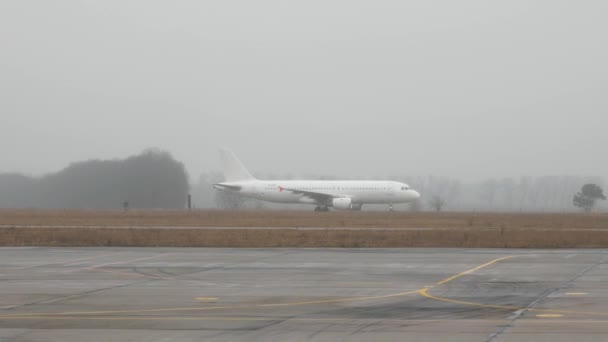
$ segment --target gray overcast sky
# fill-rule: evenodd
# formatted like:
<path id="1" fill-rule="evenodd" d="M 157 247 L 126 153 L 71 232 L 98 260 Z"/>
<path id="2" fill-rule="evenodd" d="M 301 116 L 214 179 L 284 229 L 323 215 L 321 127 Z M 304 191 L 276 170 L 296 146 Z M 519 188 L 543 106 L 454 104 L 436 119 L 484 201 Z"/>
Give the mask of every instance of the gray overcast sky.
<path id="1" fill-rule="evenodd" d="M 486 1 L 375 1 L 332 0 L 278 1 L 34 1 L 8 0 L 0 2 L 0 170 L 39 174 L 60 169 L 73 160 L 125 157 L 152 145 L 168 150 L 185 163 L 194 179 L 202 172 L 218 168 L 217 146 L 230 146 L 254 172 L 339 174 L 349 176 L 425 175 L 432 174 L 468 178 L 534 175 L 608 175 L 608 37 L 608 1 Z"/>

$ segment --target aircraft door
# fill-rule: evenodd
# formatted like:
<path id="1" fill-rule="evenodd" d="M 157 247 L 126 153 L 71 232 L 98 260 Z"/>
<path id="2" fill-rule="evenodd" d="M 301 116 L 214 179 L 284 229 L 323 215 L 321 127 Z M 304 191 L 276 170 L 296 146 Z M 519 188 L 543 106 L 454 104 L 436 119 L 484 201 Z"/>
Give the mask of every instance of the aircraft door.
<path id="1" fill-rule="evenodd" d="M 266 193 L 266 189 L 267 185 L 263 184 L 260 184 L 256 187 L 256 191 L 255 192 L 259 199 L 264 197 Z"/>
<path id="2" fill-rule="evenodd" d="M 387 183 L 386 186 L 386 195 L 390 198 L 396 197 L 395 196 L 395 190 L 394 186 L 390 183 Z"/>

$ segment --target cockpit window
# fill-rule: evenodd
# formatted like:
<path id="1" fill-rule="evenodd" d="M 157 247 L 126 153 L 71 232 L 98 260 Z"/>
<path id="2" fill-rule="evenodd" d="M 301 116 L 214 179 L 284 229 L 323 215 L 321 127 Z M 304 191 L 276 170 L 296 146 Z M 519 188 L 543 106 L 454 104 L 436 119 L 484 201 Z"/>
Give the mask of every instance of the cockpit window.
<path id="1" fill-rule="evenodd" d="M 400 189 L 402 190 L 409 190 L 409 187 L 405 186 Z"/>

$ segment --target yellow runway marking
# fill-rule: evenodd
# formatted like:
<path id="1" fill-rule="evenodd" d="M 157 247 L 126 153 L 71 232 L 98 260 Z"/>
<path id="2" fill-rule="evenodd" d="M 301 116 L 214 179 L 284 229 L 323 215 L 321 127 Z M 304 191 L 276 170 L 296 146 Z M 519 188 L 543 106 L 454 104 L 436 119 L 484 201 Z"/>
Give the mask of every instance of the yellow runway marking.
<path id="1" fill-rule="evenodd" d="M 111 255 L 113 255 L 116 253 L 107 253 L 109 254 L 104 254 L 100 255 L 81 258 L 69 260 L 57 263 L 61 266 L 70 266 L 71 264 L 78 263 L 78 262 L 92 259 L 96 258 L 100 258 Z M 32 268 L 48 265 L 55 265 L 52 263 L 46 263 L 42 264 L 40 264 L 25 266 L 11 267 L 7 270 L 16 270 Z"/>
<path id="2" fill-rule="evenodd" d="M 123 264 L 132 262 L 137 261 L 145 260 L 159 257 L 169 255 L 168 253 L 160 253 L 162 254 L 153 255 L 155 256 L 144 257 L 133 259 L 122 261 L 107 263 L 99 265 L 83 268 L 85 270 L 92 270 L 104 267 L 111 265 Z"/>
<path id="3" fill-rule="evenodd" d="M 340 285 L 365 285 L 370 286 L 387 285 L 391 285 L 394 283 L 380 282 L 337 282 L 333 284 Z"/>
<path id="4" fill-rule="evenodd" d="M 200 311 L 228 309 L 260 308 L 271 307 L 281 307 L 305 305 L 335 303 L 385 299 L 406 296 L 414 294 L 426 294 L 427 288 L 415 290 L 400 293 L 384 295 L 323 300 L 282 303 L 222 306 L 204 307 L 159 308 L 155 309 L 126 310 L 90 311 L 47 313 L 43 316 L 54 317 L 76 315 L 94 315 L 117 314 L 149 313 L 156 312 Z M 495 259 L 487 263 L 440 281 L 437 285 L 445 284 L 465 275 L 481 269 L 502 260 L 515 257 L 517 256 L 510 256 Z M 40 316 L 40 313 L 33 313 L 29 314 L 17 314 L 2 316 L 0 318 L 7 317 L 14 318 Z M 151 258 L 153 257 L 147 257 L 117 263 L 123 263 Z M 107 266 L 108 264 L 96 266 L 99 267 Z"/>
<path id="5" fill-rule="evenodd" d="M 360 301 L 381 299 L 405 296 L 419 293 L 419 290 L 412 291 L 394 294 L 374 296 L 346 298 L 325 300 L 294 302 L 269 304 L 234 305 L 206 307 L 192 307 L 170 308 L 131 310 L 119 310 L 97 311 L 80 311 L 68 312 L 44 313 L 43 315 L 50 317 L 77 315 L 92 315 L 115 314 L 141 313 L 164 312 L 193 311 L 201 311 L 227 309 L 261 308 L 266 307 L 281 307 L 328 303 L 347 302 Z M 0 319 L 7 317 L 15 318 L 19 317 L 40 316 L 42 313 L 32 313 L 30 314 L 26 314 L 0 315 Z"/>
<path id="6" fill-rule="evenodd" d="M 472 306 L 477 306 L 481 307 L 501 309 L 508 310 L 520 310 L 523 308 L 512 306 L 507 306 L 487 304 L 478 303 L 455 300 L 447 298 L 443 298 L 434 296 L 428 293 L 428 289 L 424 289 L 419 292 L 423 297 L 434 300 L 439 301 L 457 304 Z"/>
<path id="7" fill-rule="evenodd" d="M 307 318 L 279 317 L 254 317 L 246 316 L 242 317 L 220 316 L 114 316 L 85 316 L 81 317 L 75 316 L 41 316 L 15 317 L 4 317 L 1 319 L 26 319 L 35 320 L 39 319 L 74 320 L 165 320 L 170 321 L 175 320 L 180 321 L 184 320 L 195 321 L 275 321 L 286 320 L 298 322 L 343 322 L 348 324 L 359 323 L 382 323 L 386 324 L 421 323 L 448 323 L 469 324 L 491 323 L 496 324 L 509 323 L 508 319 L 417 319 L 360 319 L 338 318 Z M 521 319 L 519 323 L 538 324 L 546 324 L 550 323 L 561 324 L 567 323 L 590 324 L 607 324 L 608 320 L 574 320 L 570 319 L 542 321 L 535 319 Z"/>
<path id="8" fill-rule="evenodd" d="M 152 256 L 139 258 L 122 261 L 107 263 L 95 266 L 87 267 L 79 270 L 88 270 L 104 272 L 109 273 L 113 273 L 130 276 L 145 277 L 160 279 L 163 279 L 163 277 L 149 275 L 134 273 L 130 273 L 118 271 L 103 269 L 103 267 L 114 265 L 129 263 L 131 262 L 145 260 L 163 256 L 169 255 L 169 253 L 162 253 Z"/>
<path id="9" fill-rule="evenodd" d="M 556 318 L 563 317 L 563 315 L 559 314 L 537 314 L 536 317 L 543 318 Z"/>
<path id="10" fill-rule="evenodd" d="M 579 296 L 586 295 L 589 293 L 579 292 L 568 292 L 570 293 L 565 293 L 565 295 L 572 296 Z"/>
<path id="11" fill-rule="evenodd" d="M 297 302 L 288 303 L 268 304 L 261 304 L 256 306 L 263 307 L 272 307 L 285 306 L 306 305 L 311 304 L 334 303 L 339 302 L 358 301 L 382 299 L 405 296 L 418 293 L 421 290 L 414 290 L 412 291 L 394 294 L 376 296 L 362 297 L 348 298 L 328 300 L 311 301 Z"/>
<path id="12" fill-rule="evenodd" d="M 414 294 L 419 294 L 427 299 L 463 305 L 516 311 L 523 310 L 538 312 L 543 312 L 549 315 L 561 316 L 561 314 L 580 314 L 608 316 L 608 313 L 529 308 L 503 305 L 496 305 L 455 300 L 447 298 L 436 297 L 427 292 L 434 286 L 426 286 L 426 288 L 393 294 L 372 296 L 295 302 L 267 304 L 234 305 L 201 307 L 187 307 L 129 310 L 83 311 L 44 313 L 31 313 L 4 315 L 0 315 L 0 319 L 72 319 L 76 320 L 91 319 L 121 320 L 129 316 L 92 316 L 97 315 L 150 313 L 173 312 L 193 312 L 213 310 L 279 307 L 284 307 L 317 304 L 321 304 L 375 300 L 402 297 Z M 439 281 L 435 286 L 444 285 L 466 275 L 501 261 L 522 256 L 518 255 L 498 258 L 476 267 Z M 198 320 L 205 319 L 228 320 L 276 320 L 276 318 L 239 318 L 221 317 L 217 318 L 193 317 L 135 317 L 131 318 L 144 320 L 155 319 L 169 319 L 174 320 L 194 319 Z M 162 254 L 154 256 L 95 266 L 87 269 L 97 270 L 101 267 L 113 264 L 125 263 L 157 257 L 168 254 Z M 200 297 L 201 300 L 211 300 L 216 298 L 208 297 Z M 289 318 L 293 320 L 304 320 L 295 318 Z"/>
<path id="13" fill-rule="evenodd" d="M 501 324 L 509 323 L 508 319 L 411 319 L 360 319 L 338 318 L 304 318 L 282 317 L 254 317 L 208 316 L 48 316 L 40 315 L 38 316 L 17 317 L 9 316 L 0 318 L 2 320 L 17 319 L 40 320 L 103 320 L 116 321 L 127 320 L 150 321 L 237 321 L 279 321 L 288 320 L 291 322 L 332 322 L 338 324 L 342 322 L 348 324 L 374 323 L 381 324 L 427 323 L 445 323 L 472 324 L 477 325 L 482 323 Z M 570 319 L 550 320 L 524 319 L 517 321 L 521 324 L 528 324 L 532 325 L 539 324 L 567 324 L 571 323 L 580 324 L 607 324 L 608 320 L 582 320 Z"/>
<path id="14" fill-rule="evenodd" d="M 98 256 L 84 257 L 86 258 L 77 259 L 68 261 L 68 263 L 62 263 L 63 266 L 71 266 L 74 264 L 76 264 L 82 261 L 99 258 L 102 258 L 108 256 L 114 255 L 117 253 L 106 253 L 108 254 L 103 254 Z"/>
<path id="15" fill-rule="evenodd" d="M 600 312 L 576 311 L 565 310 L 555 309 L 550 309 L 530 308 L 513 306 L 503 305 L 497 305 L 481 303 L 455 300 L 447 298 L 437 297 L 432 295 L 428 293 L 428 289 L 424 289 L 419 292 L 423 297 L 434 300 L 439 301 L 470 306 L 499 309 L 504 310 L 511 310 L 516 311 L 523 310 L 535 312 L 559 313 L 566 314 L 574 314 L 591 315 L 608 316 L 608 313 Z"/>
<path id="16" fill-rule="evenodd" d="M 516 256 L 508 256 L 495 259 L 489 262 L 484 264 L 457 274 L 438 282 L 436 285 L 441 285 L 446 284 L 463 276 L 469 274 L 486 267 L 503 260 L 512 259 L 510 258 L 521 257 L 518 255 L 514 255 Z"/>
<path id="17" fill-rule="evenodd" d="M 497 305 L 462 301 L 439 297 L 434 296 L 428 293 L 429 288 L 424 288 L 419 291 L 419 294 L 426 298 L 438 301 L 464 305 L 507 310 L 512 310 L 516 311 L 523 310 L 535 312 L 546 312 L 548 316 L 551 313 L 561 316 L 559 313 L 568 314 L 576 314 L 591 315 L 608 316 L 608 313 L 598 312 L 575 311 L 554 309 L 544 309 L 520 307 L 513 306 Z M 495 259 L 469 270 L 460 273 L 445 279 L 437 283 L 437 285 L 443 285 L 461 277 L 501 261 L 517 257 L 520 257 L 524 255 L 517 255 L 513 256 L 508 256 Z"/>
<path id="18" fill-rule="evenodd" d="M 161 277 L 143 274 L 135 273 L 130 273 L 118 271 L 109 270 L 101 268 L 93 268 L 95 269 L 90 269 L 90 270 L 102 272 L 111 273 L 129 276 L 136 277 L 144 277 L 153 278 L 164 279 Z"/>
<path id="19" fill-rule="evenodd" d="M 219 299 L 220 298 L 210 297 L 199 297 L 194 299 L 197 299 L 195 300 L 204 301 L 215 301 Z"/>

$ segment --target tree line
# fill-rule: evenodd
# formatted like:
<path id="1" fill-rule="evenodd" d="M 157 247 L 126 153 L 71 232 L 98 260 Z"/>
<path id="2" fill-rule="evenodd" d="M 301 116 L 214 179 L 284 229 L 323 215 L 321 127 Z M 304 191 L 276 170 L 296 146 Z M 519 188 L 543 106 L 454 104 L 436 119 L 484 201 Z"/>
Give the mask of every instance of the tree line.
<path id="1" fill-rule="evenodd" d="M 173 158 L 170 153 L 156 149 L 148 149 L 140 154 L 121 160 L 92 160 L 74 163 L 58 172 L 39 177 L 32 177 L 19 174 L 0 174 L 0 208 L 77 208 L 82 209 L 161 208 L 185 208 L 190 185 L 184 165 Z"/>
<path id="2" fill-rule="evenodd" d="M 206 172 L 190 185 L 185 167 L 168 152 L 155 149 L 149 149 L 139 154 L 124 159 L 106 160 L 92 160 L 74 163 L 58 172 L 39 177 L 10 173 L 0 174 L 0 208 L 86 208 L 95 209 L 152 208 L 181 209 L 187 206 L 188 195 L 192 194 L 192 203 L 195 208 L 247 209 L 310 209 L 306 206 L 269 203 L 245 198 L 213 189 L 212 185 L 223 180 L 221 172 Z M 399 210 L 448 211 L 538 212 L 572 212 L 580 210 L 591 211 L 599 205 L 601 210 L 605 209 L 602 179 L 598 177 L 558 176 L 489 179 L 478 181 L 463 181 L 448 177 L 429 176 L 421 177 L 394 176 L 387 178 L 407 183 L 422 194 L 423 198 L 418 203 L 400 206 Z M 258 175 L 260 179 L 295 179 L 289 175 Z M 306 179 L 336 179 L 336 177 L 307 175 Z M 365 208 L 383 210 L 383 206 L 368 206 Z M 377 179 L 383 179 L 387 177 L 371 177 Z"/>
<path id="3" fill-rule="evenodd" d="M 589 205 L 590 196 L 580 197 L 588 206 L 582 207 L 576 204 L 574 196 L 582 191 L 582 186 L 586 184 L 594 184 L 600 189 L 604 186 L 602 178 L 596 177 L 568 176 L 551 176 L 490 179 L 478 181 L 462 181 L 454 178 L 434 176 L 408 177 L 391 176 L 390 179 L 407 183 L 422 194 L 422 199 L 414 204 L 397 206 L 401 210 L 426 211 L 481 211 L 504 212 L 575 212 L 581 210 L 590 211 L 604 195 L 594 194 L 593 205 Z M 192 188 L 193 200 L 201 208 L 246 209 L 267 208 L 310 209 L 305 206 L 267 203 L 243 198 L 212 189 L 212 184 L 223 181 L 220 172 L 209 172 L 201 175 Z M 260 175 L 259 179 L 295 179 L 290 175 Z M 325 180 L 337 178 L 325 176 L 310 176 L 302 178 Z M 385 206 L 366 206 L 369 208 L 383 210 Z M 386 177 L 371 177 L 375 179 L 385 179 Z"/>

